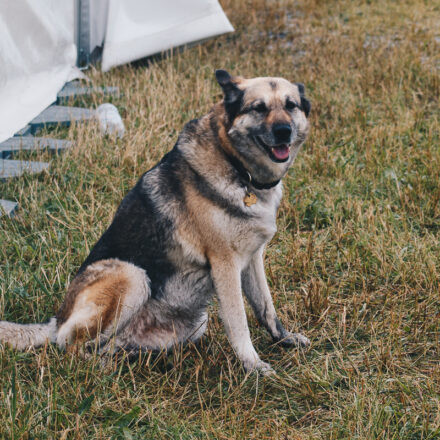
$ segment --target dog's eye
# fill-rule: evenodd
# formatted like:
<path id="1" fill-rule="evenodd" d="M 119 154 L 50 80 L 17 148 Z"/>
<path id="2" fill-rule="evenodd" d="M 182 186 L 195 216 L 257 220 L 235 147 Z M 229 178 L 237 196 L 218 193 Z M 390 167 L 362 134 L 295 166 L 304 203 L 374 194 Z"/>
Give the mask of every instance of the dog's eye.
<path id="1" fill-rule="evenodd" d="M 288 100 L 286 102 L 286 109 L 290 111 L 298 107 L 298 106 L 294 101 Z"/>
<path id="2" fill-rule="evenodd" d="M 261 102 L 259 103 L 253 107 L 254 110 L 260 113 L 263 113 L 267 111 L 268 110 L 266 104 L 263 102 Z"/>

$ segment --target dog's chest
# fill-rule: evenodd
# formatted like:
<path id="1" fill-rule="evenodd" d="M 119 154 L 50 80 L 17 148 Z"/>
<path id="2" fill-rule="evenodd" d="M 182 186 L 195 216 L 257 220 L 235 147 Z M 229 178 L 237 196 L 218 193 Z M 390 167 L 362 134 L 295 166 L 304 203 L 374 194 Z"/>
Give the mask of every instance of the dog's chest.
<path id="1" fill-rule="evenodd" d="M 246 206 L 244 199 L 247 193 L 246 189 L 237 185 L 222 188 L 223 199 L 228 201 L 227 205 L 204 204 L 203 208 L 193 212 L 192 216 L 184 218 L 186 223 L 177 225 L 174 237 L 175 246 L 172 255 L 173 262 L 180 267 L 186 264 L 194 264 L 202 267 L 207 265 L 209 257 L 214 255 L 218 258 L 236 258 L 241 261 L 243 266 L 247 265 L 251 257 L 272 238 L 276 231 L 276 215 L 281 197 L 281 187 L 275 188 L 268 193 L 256 193 L 256 202 L 250 206 Z"/>
<path id="2" fill-rule="evenodd" d="M 265 209 L 260 209 L 256 208 L 257 215 L 249 220 L 242 222 L 237 222 L 236 227 L 228 230 L 231 235 L 231 242 L 237 251 L 246 258 L 248 256 L 249 258 L 262 246 L 271 240 L 276 231 L 276 211 L 266 206 Z"/>
<path id="3" fill-rule="evenodd" d="M 227 215 L 223 212 L 219 210 L 212 213 L 212 223 L 216 233 L 223 237 L 229 248 L 237 255 L 241 257 L 244 261 L 248 261 L 254 253 L 266 243 L 271 240 L 276 231 L 276 214 L 278 203 L 276 199 L 263 200 L 257 199 L 256 203 L 250 206 L 246 206 L 241 195 L 236 200 L 237 205 L 242 204 L 243 217 Z"/>

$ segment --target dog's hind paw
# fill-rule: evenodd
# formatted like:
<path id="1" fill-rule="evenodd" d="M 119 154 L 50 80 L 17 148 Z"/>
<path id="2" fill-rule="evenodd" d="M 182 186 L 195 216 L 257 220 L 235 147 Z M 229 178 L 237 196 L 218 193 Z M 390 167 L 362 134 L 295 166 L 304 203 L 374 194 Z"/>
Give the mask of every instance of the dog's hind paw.
<path id="1" fill-rule="evenodd" d="M 300 333 L 294 333 L 286 332 L 286 335 L 278 342 L 280 346 L 287 347 L 308 348 L 311 344 L 310 340 L 305 336 Z"/>

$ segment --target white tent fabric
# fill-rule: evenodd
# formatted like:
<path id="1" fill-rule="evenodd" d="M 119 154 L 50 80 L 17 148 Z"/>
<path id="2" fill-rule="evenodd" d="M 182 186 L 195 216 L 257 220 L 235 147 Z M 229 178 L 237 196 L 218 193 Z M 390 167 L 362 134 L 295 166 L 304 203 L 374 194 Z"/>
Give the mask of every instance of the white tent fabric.
<path id="1" fill-rule="evenodd" d="M 108 17 L 102 63 L 102 68 L 105 72 L 112 67 L 167 50 L 171 48 L 207 38 L 224 33 L 234 31 L 217 0 L 169 0 L 155 1 L 121 0 L 109 0 Z"/>
<path id="2" fill-rule="evenodd" d="M 107 28 L 108 16 L 109 0 L 91 0 L 90 5 L 90 52 L 93 52 L 94 47 L 103 47 Z"/>
<path id="3" fill-rule="evenodd" d="M 56 99 L 56 95 L 66 82 L 80 75 L 80 71 L 75 67 L 76 59 L 76 47 L 74 43 L 74 5 L 72 1 L 46 0 L 16 0 L 0 2 L 0 142 L 10 137 L 23 127 Z"/>
<path id="4" fill-rule="evenodd" d="M 58 92 L 66 82 L 83 75 L 76 67 L 77 53 L 76 43 L 78 35 L 87 36 L 87 50 L 90 54 L 96 46 L 103 46 L 103 70 L 150 55 L 227 32 L 234 31 L 217 0 L 164 0 L 160 1 L 144 0 L 0 0 L 0 142 L 12 136 L 54 101 Z M 83 6 L 89 12 L 85 20 L 75 20 L 75 15 L 82 11 Z"/>

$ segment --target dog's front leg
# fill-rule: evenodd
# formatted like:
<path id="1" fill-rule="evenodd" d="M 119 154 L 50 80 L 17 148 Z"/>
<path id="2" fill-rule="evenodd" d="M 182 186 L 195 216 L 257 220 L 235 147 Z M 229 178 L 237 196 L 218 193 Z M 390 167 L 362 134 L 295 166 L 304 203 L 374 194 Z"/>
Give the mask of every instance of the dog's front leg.
<path id="1" fill-rule="evenodd" d="M 263 256 L 264 252 L 264 248 L 261 249 L 255 253 L 248 266 L 242 273 L 242 283 L 244 292 L 260 324 L 266 328 L 274 340 L 284 346 L 299 346 L 306 347 L 310 345 L 309 339 L 303 335 L 298 333 L 291 333 L 285 330 L 282 324 L 278 318 L 275 310 L 265 274 Z"/>
<path id="2" fill-rule="evenodd" d="M 246 371 L 257 370 L 266 375 L 274 372 L 270 365 L 262 361 L 255 350 L 251 341 L 241 290 L 240 269 L 238 264 L 232 259 L 222 257 L 222 258 L 210 258 L 212 276 L 215 288 L 219 301 L 219 311 L 229 340 L 235 352 L 243 364 Z"/>

